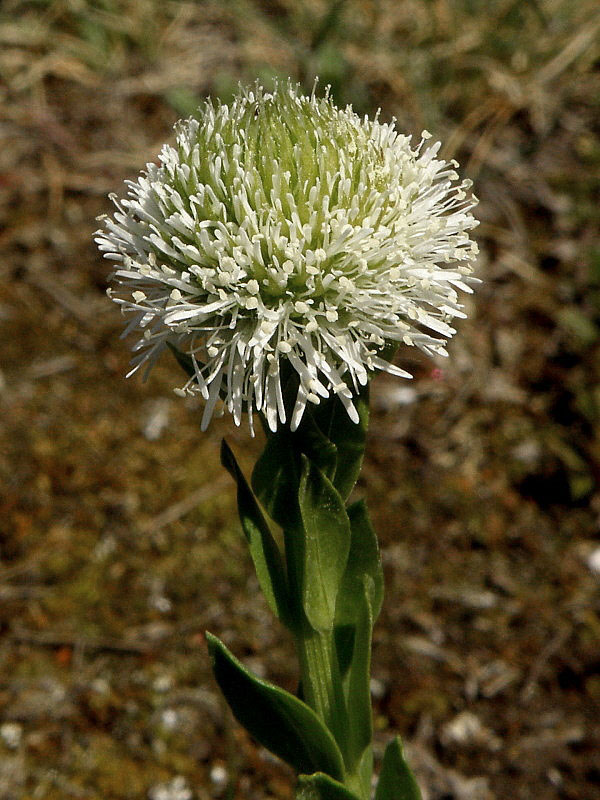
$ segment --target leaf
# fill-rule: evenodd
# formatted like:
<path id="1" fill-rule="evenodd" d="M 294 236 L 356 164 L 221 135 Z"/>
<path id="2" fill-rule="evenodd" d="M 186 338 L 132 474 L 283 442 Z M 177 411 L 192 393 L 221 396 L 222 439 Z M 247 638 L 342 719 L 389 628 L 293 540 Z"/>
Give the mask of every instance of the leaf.
<path id="1" fill-rule="evenodd" d="M 343 678 L 346 674 L 350 666 L 354 649 L 355 631 L 355 624 L 336 624 L 334 630 L 335 644 L 341 678 Z"/>
<path id="2" fill-rule="evenodd" d="M 307 410 L 297 431 L 290 434 L 290 442 L 298 454 L 302 453 L 308 457 L 310 461 L 317 465 L 329 479 L 333 480 L 337 467 L 338 458 L 336 445 L 325 436 L 316 422 L 311 412 Z M 325 406 L 332 401 L 325 401 Z"/>
<path id="3" fill-rule="evenodd" d="M 297 772 L 304 773 L 323 772 L 339 780 L 344 779 L 344 769 L 342 757 L 334 738 L 314 712 L 302 701 L 280 688 L 256 677 L 237 660 L 217 637 L 207 633 L 207 640 L 216 680 L 237 719 L 259 743 L 292 766 Z"/>
<path id="4" fill-rule="evenodd" d="M 371 605 L 374 621 L 380 613 L 383 600 L 384 582 L 378 539 L 370 521 L 366 504 L 363 499 L 348 507 L 347 512 L 351 529 L 350 549 L 337 603 L 336 616 L 336 624 L 341 625 L 354 624 L 357 609 L 356 598 L 362 593 L 364 585 L 364 577 L 368 576 L 370 580 L 368 584 L 370 607 Z"/>
<path id="5" fill-rule="evenodd" d="M 282 429 L 275 434 L 268 435 L 265 447 L 254 468 L 251 481 L 254 492 L 271 518 L 284 530 L 299 527 L 298 493 L 301 467 L 298 456 L 291 445 L 288 431 Z"/>
<path id="6" fill-rule="evenodd" d="M 374 800 L 422 800 L 420 791 L 413 775 L 404 758 L 400 737 L 395 737 L 388 745 L 385 752 Z"/>
<path id="7" fill-rule="evenodd" d="M 253 489 L 270 516 L 284 529 L 297 525 L 297 520 L 293 512 L 298 510 L 297 499 L 302 465 L 300 455 L 304 454 L 322 470 L 326 476 L 332 479 L 336 471 L 337 461 L 337 447 L 325 437 L 319 427 L 307 411 L 298 430 L 294 432 L 282 426 L 274 433 L 266 431 L 267 441 L 263 452 L 256 463 L 252 478 Z"/>
<path id="8" fill-rule="evenodd" d="M 378 541 L 369 519 L 366 503 L 362 500 L 351 505 L 347 510 L 351 527 L 351 546 L 345 571 L 337 598 L 335 624 L 335 639 L 341 676 L 345 676 L 351 664 L 355 640 L 355 627 L 358 623 L 361 612 L 361 604 L 356 602 L 366 588 L 374 622 L 380 611 L 383 600 L 384 583 Z"/>
<path id="9" fill-rule="evenodd" d="M 322 773 L 317 773 L 312 775 L 300 775 L 299 778 L 295 796 L 296 800 L 359 800 L 358 796 L 354 794 L 347 789 L 339 782 Z"/>
<path id="10" fill-rule="evenodd" d="M 349 495 L 358 477 L 364 452 L 368 422 L 368 386 L 363 388 L 353 401 L 359 414 L 359 423 L 352 422 L 339 398 L 335 397 L 322 401 L 319 406 L 307 408 L 297 431 L 291 432 L 287 426 L 280 426 L 275 433 L 271 432 L 263 421 L 267 440 L 264 450 L 257 462 L 252 477 L 252 486 L 256 495 L 272 519 L 284 529 L 296 525 L 297 495 L 302 466 L 299 458 L 303 454 L 316 464 L 331 481 L 344 500 Z M 298 387 L 298 376 L 288 364 L 287 374 L 282 377 L 284 404 L 287 409 L 293 407 Z"/>
<path id="11" fill-rule="evenodd" d="M 289 605 L 287 582 L 284 564 L 280 550 L 241 470 L 232 451 L 223 439 L 221 447 L 221 462 L 236 481 L 238 509 L 243 530 L 249 545 L 250 553 L 255 567 L 258 580 L 267 602 L 274 614 L 289 628 L 293 626 Z"/>
<path id="12" fill-rule="evenodd" d="M 347 767 L 354 772 L 362 761 L 370 776 L 372 770 L 370 745 L 372 734 L 372 715 L 369 678 L 372 632 L 375 615 L 379 613 L 383 599 L 383 574 L 377 537 L 370 523 L 365 502 L 361 500 L 347 508 L 351 529 L 351 541 L 348 560 L 337 598 L 334 633 L 339 667 L 342 678 L 349 718 Z"/>
<path id="13" fill-rule="evenodd" d="M 302 586 L 303 605 L 307 618 L 315 630 L 322 631 L 332 630 L 334 622 L 337 596 L 345 569 L 350 548 L 350 523 L 341 497 L 327 477 L 303 454 L 302 459 L 303 466 L 298 498 L 304 536 L 304 564 Z"/>
<path id="14" fill-rule="evenodd" d="M 329 401 L 323 402 L 310 413 L 326 438 L 337 447 L 337 463 L 336 470 L 333 480 L 334 485 L 344 500 L 347 499 L 359 476 L 365 448 L 369 416 L 369 389 L 368 384 L 352 399 L 359 415 L 359 422 L 355 423 L 350 419 L 345 408 L 337 396 Z"/>

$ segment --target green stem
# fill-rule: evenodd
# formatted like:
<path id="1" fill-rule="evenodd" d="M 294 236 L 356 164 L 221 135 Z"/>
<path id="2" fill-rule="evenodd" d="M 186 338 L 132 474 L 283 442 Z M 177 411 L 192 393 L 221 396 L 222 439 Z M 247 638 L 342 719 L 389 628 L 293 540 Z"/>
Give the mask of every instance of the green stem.
<path id="1" fill-rule="evenodd" d="M 296 639 L 296 643 L 301 672 L 302 688 L 305 702 L 320 716 L 336 739 L 348 768 L 344 782 L 348 789 L 366 800 L 370 797 L 372 760 L 370 754 L 357 765 L 349 764 L 350 753 L 349 748 L 351 739 L 349 718 L 332 634 L 315 631 L 306 623 L 302 632 Z"/>
<path id="2" fill-rule="evenodd" d="M 333 632 L 317 632 L 309 623 L 302 605 L 302 551 L 303 533 L 297 526 L 296 530 L 288 528 L 285 532 L 285 548 L 291 604 L 296 624 L 294 632 L 299 662 L 303 699 L 320 717 L 331 731 L 339 745 L 343 755 L 345 755 L 348 726 L 347 712 L 335 646 Z"/>
<path id="3" fill-rule="evenodd" d="M 341 676 L 333 631 L 317 631 L 308 622 L 302 604 L 302 530 L 288 528 L 284 533 L 290 596 L 293 613 L 297 623 L 294 632 L 300 670 L 303 699 L 320 717 L 336 739 L 348 771 L 344 782 L 348 788 L 358 796 L 366 800 L 370 797 L 371 763 L 370 756 L 359 765 L 352 764 L 352 740 L 351 725 Z"/>
<path id="4" fill-rule="evenodd" d="M 344 755 L 348 729 L 347 712 L 332 634 L 327 632 L 323 633 L 316 631 L 306 622 L 296 641 L 301 673 L 302 688 L 305 700 L 322 719 L 333 734 Z"/>
<path id="5" fill-rule="evenodd" d="M 370 632 L 380 601 L 382 578 L 376 538 L 369 524 L 364 504 L 347 506 L 348 497 L 357 478 L 364 450 L 368 413 L 366 391 L 360 398 L 360 425 L 353 424 L 337 397 L 319 407 L 318 412 L 308 408 L 300 427 L 293 432 L 283 427 L 274 434 L 266 430 L 267 442 L 253 472 L 252 487 L 263 507 L 283 531 L 287 614 L 286 624 L 294 636 L 300 668 L 302 699 L 317 715 L 336 741 L 343 761 L 343 784 L 357 799 L 369 800 L 371 793 L 372 759 L 369 679 Z M 292 374 L 290 398 L 293 403 L 297 390 L 297 381 Z M 320 800 L 330 796 L 321 792 Z"/>

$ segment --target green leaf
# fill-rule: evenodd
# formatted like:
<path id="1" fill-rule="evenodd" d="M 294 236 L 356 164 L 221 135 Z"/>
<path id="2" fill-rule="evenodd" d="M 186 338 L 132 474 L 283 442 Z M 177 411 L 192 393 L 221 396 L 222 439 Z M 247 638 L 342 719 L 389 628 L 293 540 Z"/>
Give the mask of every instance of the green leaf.
<path id="1" fill-rule="evenodd" d="M 358 796 L 354 794 L 347 789 L 339 782 L 322 773 L 317 773 L 312 775 L 300 775 L 299 778 L 295 796 L 296 800 L 359 800 Z"/>
<path id="2" fill-rule="evenodd" d="M 322 631 L 332 630 L 335 616 L 336 600 L 346 565 L 350 548 L 350 524 L 342 498 L 329 480 L 316 465 L 302 455 L 302 470 L 298 499 L 304 535 L 304 564 L 302 586 L 303 605 L 307 618 L 315 630 Z"/>
<path id="3" fill-rule="evenodd" d="M 340 675 L 343 679 L 350 666 L 354 650 L 355 630 L 355 624 L 336 624 L 334 630 L 334 637 Z"/>
<path id="4" fill-rule="evenodd" d="M 372 716 L 369 678 L 372 634 L 375 615 L 379 613 L 383 598 L 383 575 L 377 537 L 370 523 L 365 502 L 359 501 L 347 508 L 351 527 L 351 543 L 347 564 L 337 598 L 335 622 L 335 641 L 339 667 L 349 716 L 348 741 L 346 755 L 348 768 L 353 772 L 365 770 L 365 780 L 368 785 L 372 768 L 371 754 Z"/>
<path id="5" fill-rule="evenodd" d="M 384 583 L 378 540 L 370 521 L 365 500 L 360 500 L 348 507 L 347 512 L 351 529 L 351 542 L 346 566 L 338 597 L 336 613 L 336 625 L 353 625 L 356 620 L 357 603 L 356 598 L 363 593 L 365 575 L 369 577 L 368 587 L 370 604 L 374 621 L 379 615 L 383 601 Z"/>
<path id="6" fill-rule="evenodd" d="M 326 438 L 337 447 L 337 463 L 333 483 L 343 499 L 347 499 L 359 476 L 365 448 L 369 416 L 369 388 L 367 384 L 358 394 L 354 396 L 353 401 L 359 415 L 359 422 L 355 423 L 350 420 L 346 410 L 338 397 L 333 398 L 320 404 L 315 409 L 311 409 L 311 414 Z"/>
<path id="7" fill-rule="evenodd" d="M 264 424 L 267 441 L 263 452 L 257 462 L 252 477 L 252 487 L 263 506 L 274 521 L 284 529 L 296 526 L 296 518 L 298 489 L 302 467 L 300 457 L 303 453 L 329 478 L 344 500 L 349 495 L 358 477 L 364 452 L 368 422 L 368 386 L 363 388 L 353 401 L 359 414 L 359 423 L 352 422 L 338 397 L 332 397 L 316 406 L 307 408 L 297 431 L 291 432 L 287 426 L 280 426 L 274 434 Z M 289 414 L 293 407 L 298 386 L 298 376 L 290 366 L 282 380 L 284 403 Z"/>
<path id="8" fill-rule="evenodd" d="M 238 509 L 243 530 L 247 540 L 258 579 L 266 600 L 273 612 L 288 628 L 292 627 L 292 620 L 290 612 L 286 574 L 282 556 L 278 546 L 247 482 L 232 452 L 224 439 L 221 446 L 221 462 L 236 481 Z"/>
<path id="9" fill-rule="evenodd" d="M 297 526 L 297 497 L 302 467 L 301 460 L 302 453 L 321 469 L 326 476 L 332 479 L 336 471 L 337 459 L 337 448 L 322 432 L 307 411 L 298 430 L 294 432 L 282 426 L 274 433 L 266 431 L 267 441 L 263 452 L 256 463 L 252 478 L 253 489 L 272 519 L 284 529 Z"/>
<path id="10" fill-rule="evenodd" d="M 290 441 L 289 431 L 283 428 L 275 434 L 268 435 L 265 447 L 254 468 L 251 483 L 255 494 L 271 518 L 284 530 L 299 527 L 298 491 L 300 480 L 300 468 L 299 455 L 295 453 Z"/>
<path id="11" fill-rule="evenodd" d="M 306 410 L 298 430 L 290 435 L 290 444 L 298 454 L 303 453 L 312 462 L 332 481 L 336 472 L 338 459 L 336 445 L 326 437 L 316 422 L 310 409 Z M 324 406 L 332 401 L 323 401 Z"/>
<path id="12" fill-rule="evenodd" d="M 385 752 L 374 800 L 422 800 L 420 791 L 413 775 L 404 758 L 400 737 L 395 737 L 388 745 Z"/>
<path id="13" fill-rule="evenodd" d="M 362 603 L 357 602 L 357 598 L 361 597 L 366 589 L 374 623 L 380 611 L 383 600 L 384 583 L 378 541 L 369 519 L 366 503 L 362 500 L 351 505 L 347 510 L 351 527 L 351 546 L 345 571 L 337 598 L 335 624 L 335 637 L 340 673 L 345 676 L 352 662 L 355 640 L 355 630 L 361 615 Z"/>
<path id="14" fill-rule="evenodd" d="M 344 769 L 342 757 L 334 738 L 314 712 L 305 703 L 286 691 L 255 676 L 240 663 L 217 637 L 207 633 L 207 640 L 216 680 L 237 719 L 257 741 L 301 773 L 323 772 L 339 780 L 344 780 Z"/>

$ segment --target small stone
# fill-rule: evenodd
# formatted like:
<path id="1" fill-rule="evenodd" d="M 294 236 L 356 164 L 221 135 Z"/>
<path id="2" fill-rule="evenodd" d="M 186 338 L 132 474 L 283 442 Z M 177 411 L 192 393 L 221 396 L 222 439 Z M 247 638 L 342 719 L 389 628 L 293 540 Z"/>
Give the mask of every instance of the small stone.
<path id="1" fill-rule="evenodd" d="M 445 746 L 474 747 L 484 747 L 491 751 L 497 751 L 503 746 L 500 739 L 493 731 L 486 727 L 476 715 L 469 711 L 463 711 L 444 725 L 441 732 L 440 739 Z"/>
<path id="2" fill-rule="evenodd" d="M 17 749 L 22 739 L 22 727 L 20 724 L 12 722 L 8 722 L 1 725 L 0 728 L 0 736 L 6 746 L 10 749 Z"/>
<path id="3" fill-rule="evenodd" d="M 592 572 L 596 574 L 600 575 L 600 546 L 591 552 L 586 559 L 587 565 Z"/>
<path id="4" fill-rule="evenodd" d="M 547 772 L 546 775 L 550 783 L 554 786 L 559 788 L 563 785 L 564 781 L 562 776 L 559 770 L 555 767 L 550 767 Z"/>
<path id="5" fill-rule="evenodd" d="M 216 764 L 212 767 L 210 771 L 210 778 L 213 783 L 217 786 L 222 787 L 227 783 L 228 779 L 228 773 L 226 769 L 221 765 Z"/>
<path id="6" fill-rule="evenodd" d="M 149 800 L 192 800 L 193 795 L 191 790 L 187 784 L 186 779 L 182 776 L 176 776 L 173 780 L 167 783 L 158 784 L 150 788 L 148 792 Z"/>
<path id="7" fill-rule="evenodd" d="M 162 712 L 161 719 L 162 724 L 166 731 L 172 731 L 176 729 L 178 725 L 179 721 L 179 716 L 176 710 L 171 708 L 167 708 Z"/>
<path id="8" fill-rule="evenodd" d="M 97 694 L 105 696 L 110 694 L 110 684 L 105 678 L 99 677 L 92 681 L 91 686 L 92 690 Z"/>
<path id="9" fill-rule="evenodd" d="M 155 441 L 159 439 L 169 424 L 169 419 L 170 405 L 169 401 L 163 398 L 158 399 L 150 402 L 146 407 L 144 411 L 144 416 L 142 424 L 142 431 L 145 437 L 149 441 Z"/>
<path id="10" fill-rule="evenodd" d="M 480 737 L 483 726 L 481 722 L 476 715 L 468 711 L 463 711 L 443 726 L 441 737 L 444 744 L 448 744 L 469 745 L 473 743 Z"/>
<path id="11" fill-rule="evenodd" d="M 173 685 L 173 680 L 171 676 L 166 674 L 163 674 L 156 677 L 153 683 L 152 687 L 154 691 L 162 693 L 169 691 Z"/>
<path id="12" fill-rule="evenodd" d="M 384 697 L 387 691 L 387 688 L 384 682 L 380 680 L 375 678 L 371 678 L 370 683 L 370 691 L 372 696 L 376 699 L 380 699 Z"/>

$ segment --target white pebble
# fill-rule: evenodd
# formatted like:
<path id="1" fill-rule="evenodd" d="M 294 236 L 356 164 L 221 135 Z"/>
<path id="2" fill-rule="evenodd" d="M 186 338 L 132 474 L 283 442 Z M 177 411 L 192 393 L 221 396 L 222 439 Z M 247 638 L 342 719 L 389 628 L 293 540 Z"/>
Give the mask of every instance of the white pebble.
<path id="1" fill-rule="evenodd" d="M 0 736 L 8 748 L 15 749 L 19 746 L 22 736 L 22 727 L 20 724 L 12 722 L 8 722 L 1 725 L 0 728 Z"/>
<path id="2" fill-rule="evenodd" d="M 587 559 L 587 564 L 590 570 L 596 574 L 600 574 L 600 546 L 590 553 Z"/>
<path id="3" fill-rule="evenodd" d="M 228 773 L 226 769 L 221 765 L 214 765 L 210 771 L 210 778 L 212 782 L 218 786 L 223 786 L 228 780 Z"/>

